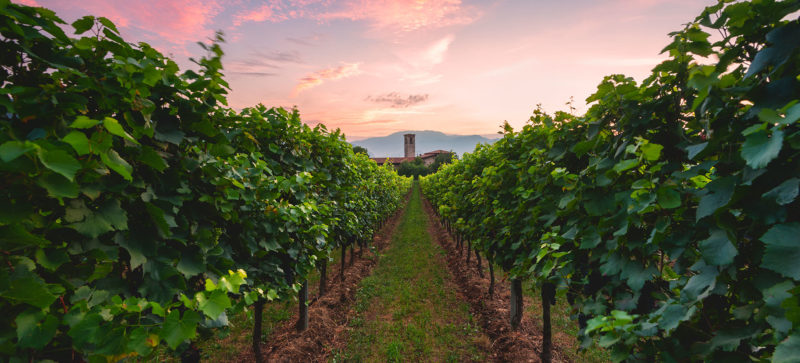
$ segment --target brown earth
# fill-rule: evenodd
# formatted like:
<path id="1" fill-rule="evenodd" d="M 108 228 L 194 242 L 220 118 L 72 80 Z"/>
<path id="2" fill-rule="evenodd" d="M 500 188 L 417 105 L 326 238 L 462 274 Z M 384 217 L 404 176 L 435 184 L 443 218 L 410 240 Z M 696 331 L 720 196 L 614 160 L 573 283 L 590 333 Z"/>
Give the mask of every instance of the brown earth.
<path id="1" fill-rule="evenodd" d="M 503 276 L 501 271 L 495 270 L 496 275 L 494 297 L 489 297 L 488 292 L 490 281 L 488 273 L 481 277 L 473 254 L 470 264 L 466 263 L 466 250 L 459 251 L 454 239 L 440 223 L 428 200 L 423 197 L 423 210 L 429 216 L 428 230 L 431 235 L 447 252 L 447 265 L 457 284 L 459 296 L 470 305 L 471 312 L 490 339 L 490 359 L 497 362 L 539 362 L 542 348 L 542 332 L 535 322 L 538 317 L 525 313 L 520 325 L 516 331 L 511 329 L 509 320 L 510 282 Z M 560 340 L 554 335 L 552 362 L 572 362 L 563 352 L 570 347 L 568 343 Z M 532 302 L 526 295 L 523 300 L 523 306 L 529 306 Z M 487 260 L 482 257 L 484 268 Z"/>
<path id="2" fill-rule="evenodd" d="M 328 360 L 334 351 L 343 349 L 347 343 L 347 330 L 358 285 L 364 277 L 369 276 L 378 259 L 377 254 L 388 246 L 408 204 L 409 193 L 402 207 L 390 218 L 375 236 L 371 244 L 374 248 L 366 249 L 362 251 L 356 250 L 356 260 L 351 265 L 351 254 L 347 252 L 347 259 L 344 275 L 344 281 L 340 281 L 340 263 L 328 267 L 328 292 L 322 297 L 309 295 L 310 304 L 308 309 L 309 327 L 305 332 L 297 332 L 295 328 L 297 317 L 297 311 L 294 312 L 291 318 L 275 328 L 261 347 L 263 362 L 323 362 Z M 252 348 L 248 347 L 237 357 L 236 362 L 255 362 Z"/>

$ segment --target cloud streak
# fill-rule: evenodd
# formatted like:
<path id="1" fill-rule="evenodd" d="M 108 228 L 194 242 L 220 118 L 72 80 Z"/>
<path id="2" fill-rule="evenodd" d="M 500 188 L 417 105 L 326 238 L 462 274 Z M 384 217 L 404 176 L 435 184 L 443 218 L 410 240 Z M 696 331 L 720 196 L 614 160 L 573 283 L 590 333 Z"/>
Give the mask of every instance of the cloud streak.
<path id="1" fill-rule="evenodd" d="M 293 63 L 304 63 L 304 62 L 299 52 L 295 51 L 275 51 L 277 52 L 267 53 L 268 54 L 258 53 L 254 54 L 254 57 L 258 57 L 268 59 L 276 62 Z"/>
<path id="2" fill-rule="evenodd" d="M 309 74 L 301 78 L 299 82 L 295 87 L 292 93 L 292 96 L 296 96 L 302 92 L 318 86 L 328 81 L 337 80 L 354 76 L 363 72 L 360 69 L 360 63 L 346 63 L 336 67 L 327 68 Z"/>
<path id="3" fill-rule="evenodd" d="M 365 100 L 370 102 L 387 105 L 392 108 L 405 108 L 428 101 L 429 95 L 427 94 L 410 94 L 405 97 L 396 92 L 392 92 L 374 96 L 368 96 Z"/>
<path id="4" fill-rule="evenodd" d="M 253 56 L 246 59 L 229 61 L 224 64 L 226 72 L 227 73 L 256 76 L 277 76 L 278 74 L 276 71 L 280 69 L 280 67 L 268 61 Z"/>

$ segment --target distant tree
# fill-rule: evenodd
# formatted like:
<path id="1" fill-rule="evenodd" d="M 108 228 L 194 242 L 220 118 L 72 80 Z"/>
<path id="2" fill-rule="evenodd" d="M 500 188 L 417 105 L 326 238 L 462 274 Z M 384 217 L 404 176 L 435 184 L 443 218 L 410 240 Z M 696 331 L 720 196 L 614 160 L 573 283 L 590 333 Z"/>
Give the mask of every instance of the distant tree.
<path id="1" fill-rule="evenodd" d="M 397 171 L 399 175 L 404 176 L 411 176 L 415 178 L 426 175 L 430 172 L 428 168 L 420 157 L 418 157 L 412 162 L 404 162 L 400 164 Z"/>
<path id="2" fill-rule="evenodd" d="M 362 153 L 368 156 L 369 156 L 369 152 L 368 151 L 365 147 L 359 146 L 353 146 L 353 149 L 354 153 Z"/>
<path id="3" fill-rule="evenodd" d="M 451 151 L 450 153 L 444 154 L 440 154 L 436 155 L 435 159 L 428 167 L 430 174 L 434 173 L 439 170 L 442 165 L 452 163 L 453 160 L 457 160 L 457 154 Z"/>

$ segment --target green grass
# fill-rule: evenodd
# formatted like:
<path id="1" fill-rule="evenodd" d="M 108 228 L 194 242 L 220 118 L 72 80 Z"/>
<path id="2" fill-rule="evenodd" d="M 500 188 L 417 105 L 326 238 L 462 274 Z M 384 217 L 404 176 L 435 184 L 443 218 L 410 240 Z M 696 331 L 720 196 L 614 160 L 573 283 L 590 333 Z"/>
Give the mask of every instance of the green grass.
<path id="1" fill-rule="evenodd" d="M 488 339 L 482 333 L 471 315 L 467 304 L 457 298 L 444 263 L 444 252 L 438 244 L 434 244 L 427 230 L 426 216 L 422 210 L 418 187 L 415 185 L 405 214 L 394 236 L 391 244 L 380 257 L 372 275 L 363 279 L 356 294 L 355 313 L 349 324 L 351 328 L 347 350 L 335 354 L 332 361 L 453 361 L 482 361 L 486 359 L 485 353 L 477 347 L 482 343 L 488 346 Z"/>

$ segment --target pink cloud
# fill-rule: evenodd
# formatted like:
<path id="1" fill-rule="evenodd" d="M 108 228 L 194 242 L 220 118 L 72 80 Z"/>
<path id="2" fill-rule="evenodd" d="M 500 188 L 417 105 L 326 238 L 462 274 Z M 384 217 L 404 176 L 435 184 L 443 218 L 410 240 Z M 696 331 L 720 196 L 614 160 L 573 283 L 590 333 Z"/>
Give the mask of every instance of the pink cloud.
<path id="1" fill-rule="evenodd" d="M 347 63 L 340 66 L 329 68 L 314 72 L 303 77 L 293 90 L 292 95 L 293 97 L 304 91 L 318 86 L 329 80 L 337 80 L 357 75 L 361 73 L 360 67 L 360 63 Z"/>
<path id="2" fill-rule="evenodd" d="M 119 28 L 134 28 L 138 31 L 143 31 L 153 38 L 175 44 L 180 44 L 200 40 L 213 34 L 213 30 L 209 26 L 213 19 L 223 8 L 216 0 L 141 0 L 135 1 L 109 0 L 88 0 L 77 2 L 58 0 L 60 7 L 77 7 L 89 14 L 106 17 L 113 21 Z"/>
<path id="3" fill-rule="evenodd" d="M 375 29 L 399 32 L 407 32 L 424 29 L 442 28 L 457 25 L 469 24 L 481 16 L 475 8 L 462 6 L 461 0 L 392 0 L 376 1 L 360 0 L 348 2 L 343 11 L 320 14 L 320 19 L 337 19 L 366 20 L 370 22 Z"/>
<path id="4" fill-rule="evenodd" d="M 242 12 L 234 17 L 234 25 L 238 26 L 245 22 L 262 22 L 268 20 L 275 21 L 279 20 L 273 17 L 275 14 L 269 4 L 265 4 L 259 8 L 254 10 Z"/>
<path id="5" fill-rule="evenodd" d="M 15 0 L 13 1 L 19 4 L 34 7 L 39 7 L 43 6 L 36 1 L 37 0 Z"/>
<path id="6" fill-rule="evenodd" d="M 273 0 L 256 9 L 243 11 L 234 16 L 234 25 L 237 26 L 249 21 L 256 22 L 268 21 L 275 22 L 301 18 L 312 19 L 323 22 L 334 20 L 368 21 L 374 30 L 384 30 L 392 32 L 407 32 L 426 29 L 431 29 L 468 24 L 476 20 L 481 15 L 477 8 L 464 6 L 460 0 L 385 0 L 381 1 L 363 0 L 349 0 L 333 6 L 329 0 L 311 0 L 293 1 L 287 4 L 279 0 Z"/>

